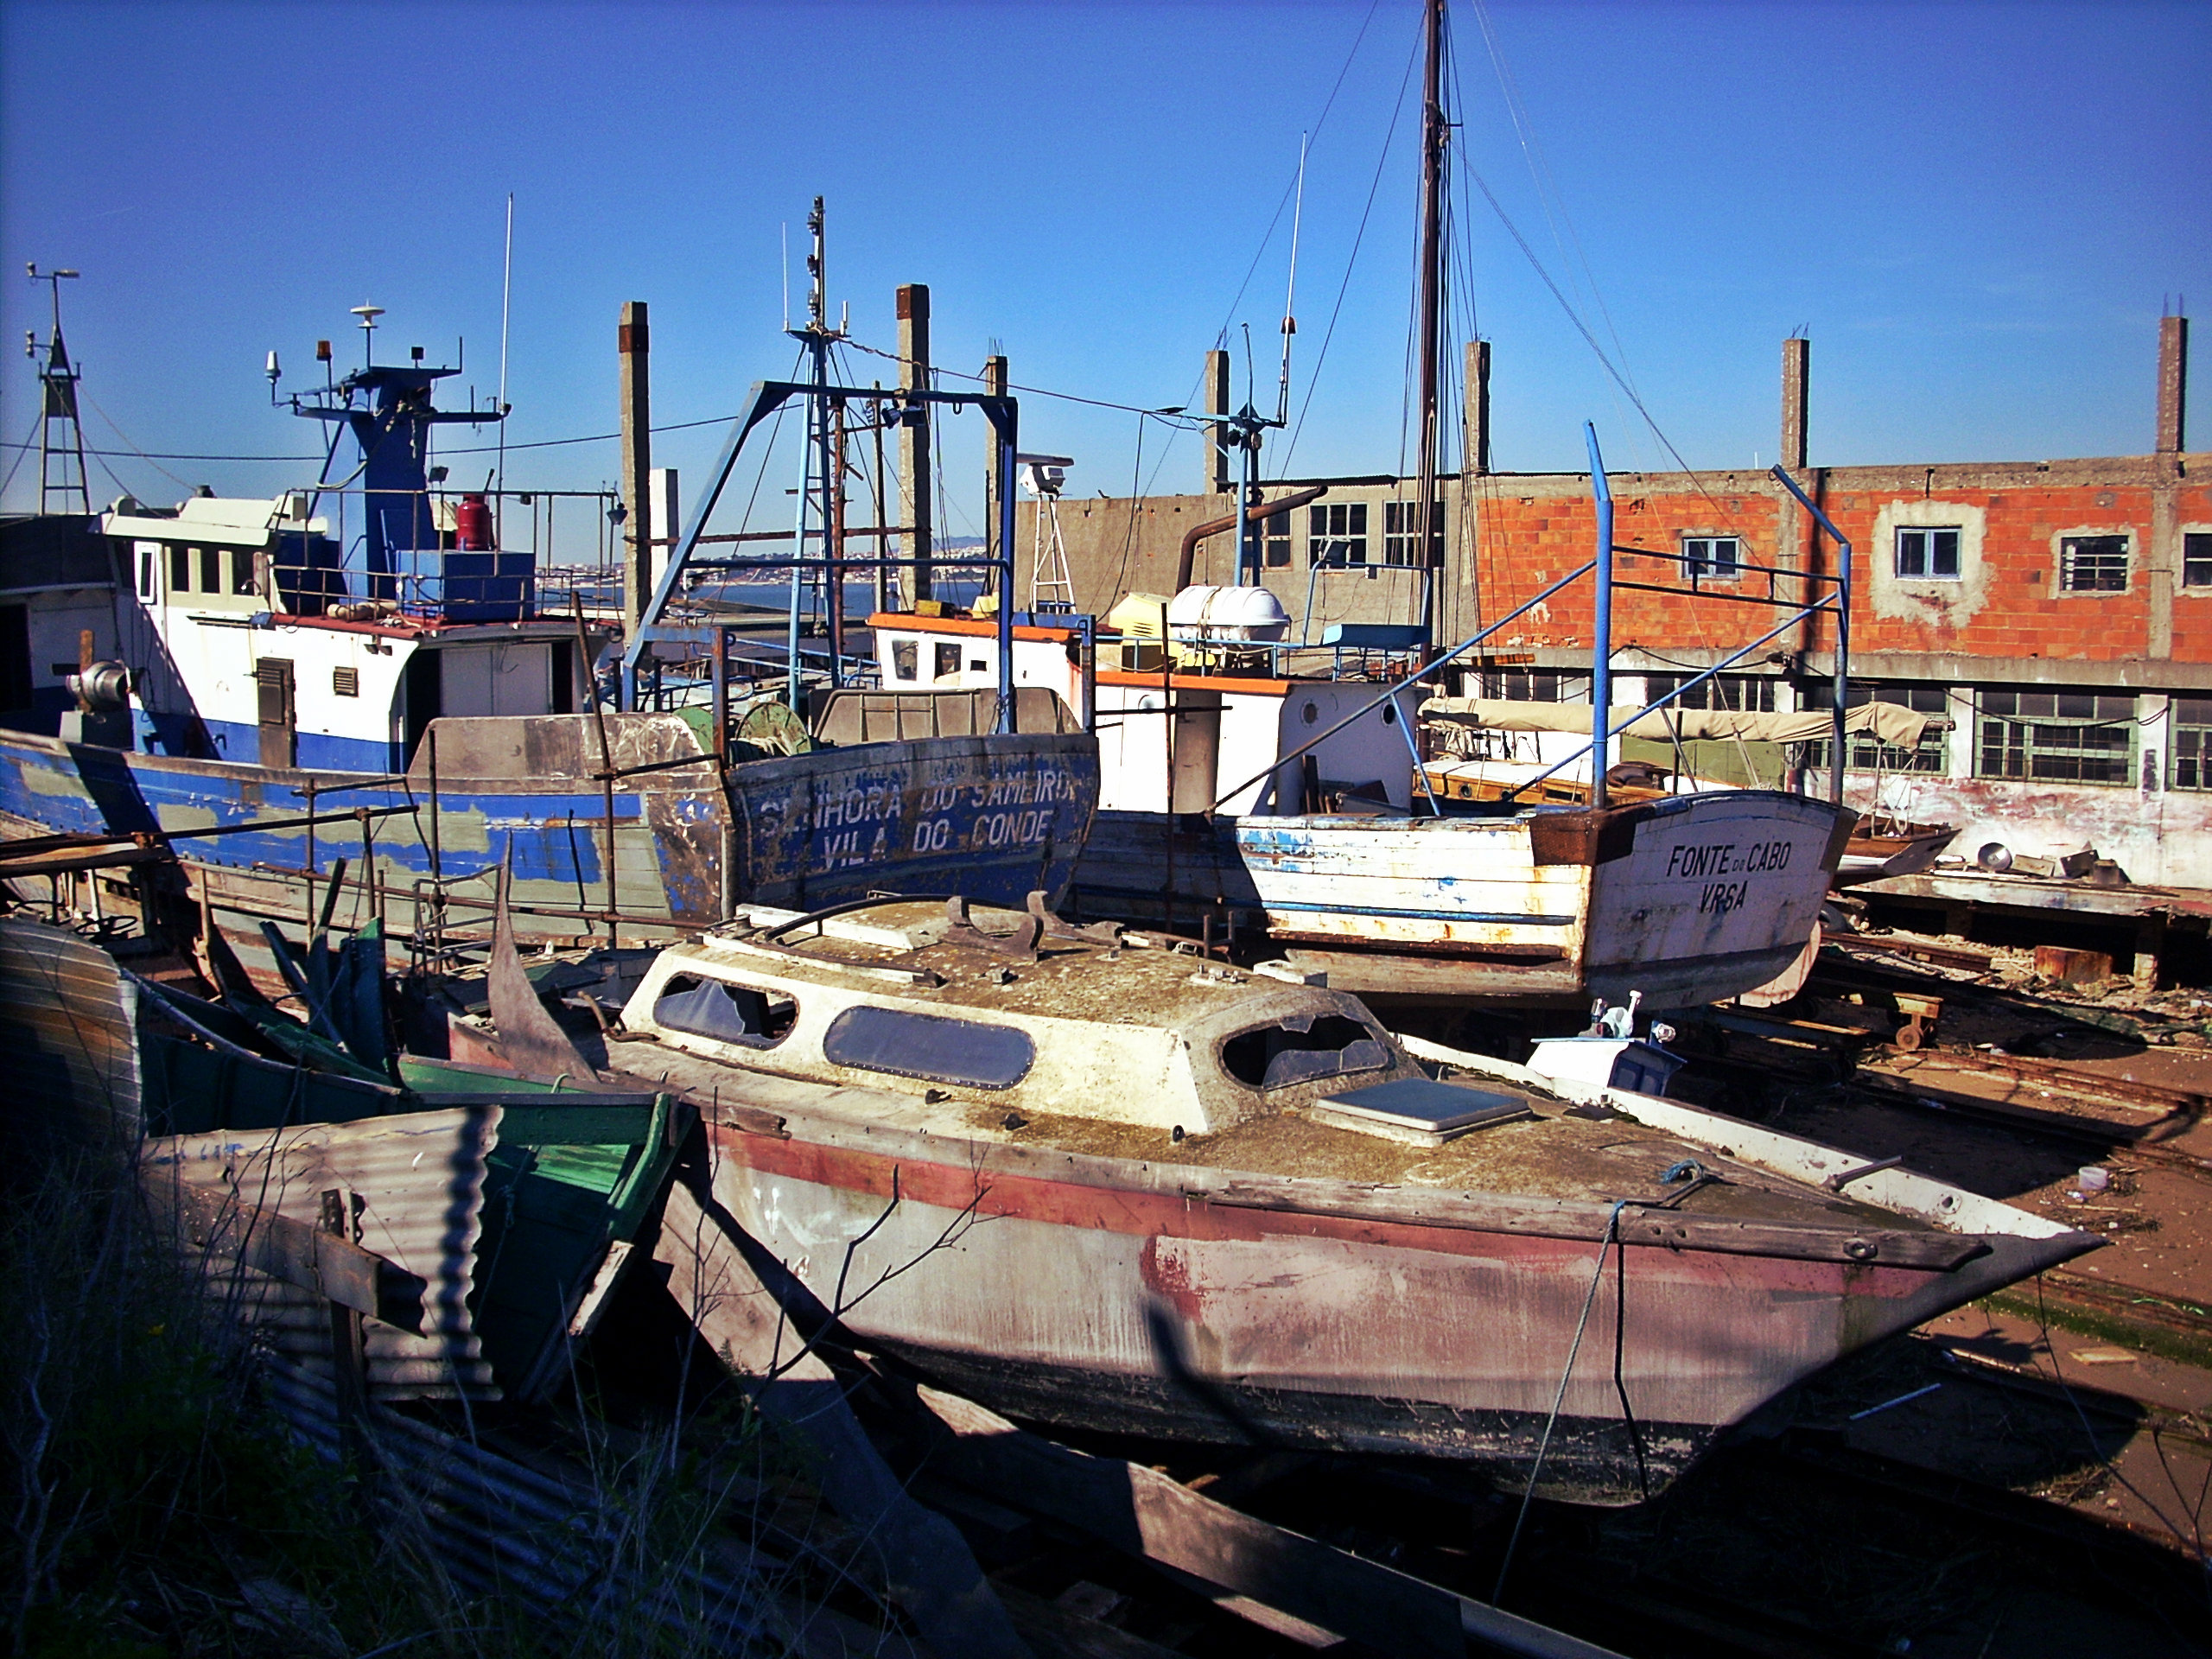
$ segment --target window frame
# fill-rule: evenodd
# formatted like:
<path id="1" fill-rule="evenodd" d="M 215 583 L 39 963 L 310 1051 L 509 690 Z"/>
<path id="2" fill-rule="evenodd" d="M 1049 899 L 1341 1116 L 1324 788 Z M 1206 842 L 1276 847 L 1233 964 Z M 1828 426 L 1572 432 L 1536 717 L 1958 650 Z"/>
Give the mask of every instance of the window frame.
<path id="1" fill-rule="evenodd" d="M 1960 724 L 1959 715 L 1953 711 L 1951 687 L 1923 682 L 1882 684 L 1853 682 L 1847 690 L 1847 709 L 1874 702 L 1893 703 L 1942 720 L 1946 724 L 1929 726 L 1916 748 L 1909 753 L 1883 743 L 1870 733 L 1847 733 L 1846 772 L 1884 772 L 1947 778 L 1951 769 L 1950 738 Z M 1804 765 L 1810 770 L 1820 771 L 1830 766 L 1827 739 L 1819 739 L 1806 744 Z"/>
<path id="2" fill-rule="evenodd" d="M 2182 589 L 2212 592 L 2212 531 L 2183 531 L 2182 569 L 2179 585 Z"/>
<path id="3" fill-rule="evenodd" d="M 2212 791 L 2212 694 L 2200 698 L 2172 697 L 2168 703 L 2168 787 L 2172 790 L 2198 792 Z M 2191 775 L 2184 779 L 2184 769 Z"/>
<path id="4" fill-rule="evenodd" d="M 1974 692 L 1974 775 L 1978 779 L 2037 784 L 2073 784 L 2102 787 L 2133 786 L 2138 751 L 2138 702 L 2134 694 L 2088 691 L 2025 691 L 2014 688 L 1980 688 Z M 2121 740 L 2069 744 L 2063 734 L 2117 733 Z M 2082 776 L 2092 764 L 2099 764 L 2112 775 Z"/>
<path id="5" fill-rule="evenodd" d="M 1324 569 L 1370 569 L 1368 503 L 1361 500 L 1313 504 L 1307 508 L 1307 547 L 1309 565 Z"/>
<path id="6" fill-rule="evenodd" d="M 1702 582 L 1738 582 L 1742 577 L 1746 554 L 1744 537 L 1730 532 L 1685 532 L 1679 537 L 1681 573 L 1694 586 Z M 1732 558 L 1724 565 L 1713 557 L 1692 552 L 1694 545 L 1716 550 L 1725 543 L 1733 550 Z"/>
<path id="7" fill-rule="evenodd" d="M 1420 501 L 1393 499 L 1383 503 L 1383 563 L 1393 568 L 1421 568 L 1421 544 L 1423 539 L 1418 523 Z M 1433 504 L 1427 537 L 1428 563 L 1431 568 L 1442 565 L 1446 537 L 1446 504 L 1440 496 Z"/>
<path id="8" fill-rule="evenodd" d="M 2063 596 L 2122 594 L 2131 591 L 2134 569 L 2133 533 L 2126 531 L 2089 531 L 2059 535 L 2055 573 L 2057 593 Z M 2101 580 L 2088 586 L 2073 579 L 2077 572 L 2076 561 L 2086 556 L 2092 559 L 2116 558 L 2120 561 L 2117 582 Z M 2117 551 L 2088 552 L 2088 543 L 2117 543 Z"/>
<path id="9" fill-rule="evenodd" d="M 1777 676 L 1723 674 L 1714 676 L 1693 690 L 1688 697 L 1678 697 L 1666 705 L 1670 709 L 1768 713 L 1776 712 L 1776 693 L 1781 679 Z M 1645 674 L 1643 703 L 1655 704 L 1660 696 L 1696 677 L 1696 671 Z M 1732 692 L 1741 700 L 1748 691 L 1749 698 L 1732 702 L 1725 700 Z"/>
<path id="10" fill-rule="evenodd" d="M 1920 582 L 1957 582 L 1963 579 L 1963 549 L 1966 531 L 1963 525 L 1897 525 L 1893 531 L 1892 575 L 1897 580 Z M 1936 569 L 1940 556 L 1935 537 L 1949 537 L 1948 569 Z M 1919 543 L 1912 551 L 1921 569 L 1907 569 L 1908 540 Z"/>

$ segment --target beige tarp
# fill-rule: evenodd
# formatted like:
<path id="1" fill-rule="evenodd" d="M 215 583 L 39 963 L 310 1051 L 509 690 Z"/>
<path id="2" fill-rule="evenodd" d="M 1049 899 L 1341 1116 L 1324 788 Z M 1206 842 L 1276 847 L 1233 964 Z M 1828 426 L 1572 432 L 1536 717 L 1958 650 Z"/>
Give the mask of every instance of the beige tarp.
<path id="1" fill-rule="evenodd" d="M 1628 727 L 1624 735 L 1660 741 L 1733 740 L 1786 743 L 1822 740 L 1832 734 L 1832 714 L 1826 709 L 1789 714 L 1669 708 L 1645 715 Z M 1421 704 L 1421 718 L 1509 731 L 1589 734 L 1592 728 L 1590 705 L 1433 696 Z M 1847 711 L 1847 731 L 1872 734 L 1884 745 L 1907 749 L 1916 747 L 1931 717 L 1894 704 L 1871 702 Z M 1611 721 L 1617 727 L 1636 712 L 1632 708 L 1614 707 Z"/>

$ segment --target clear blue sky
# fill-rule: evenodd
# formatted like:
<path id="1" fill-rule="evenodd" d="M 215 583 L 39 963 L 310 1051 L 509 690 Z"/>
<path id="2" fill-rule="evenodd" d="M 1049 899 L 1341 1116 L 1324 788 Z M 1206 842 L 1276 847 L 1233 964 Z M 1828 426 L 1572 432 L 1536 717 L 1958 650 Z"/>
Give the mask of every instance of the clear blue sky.
<path id="1" fill-rule="evenodd" d="M 623 300 L 651 302 L 658 422 L 727 415 L 753 378 L 785 372 L 779 237 L 789 226 L 795 268 L 810 196 L 830 200 L 832 289 L 861 342 L 889 347 L 897 283 L 932 286 L 939 365 L 972 371 L 999 340 L 1019 382 L 1142 407 L 1184 404 L 1224 324 L 1251 323 L 1264 401 L 1272 397 L 1289 219 L 1276 219 L 1303 131 L 1314 130 L 1300 257 L 1294 410 L 1312 400 L 1289 472 L 1386 471 L 1398 465 L 1411 274 L 1417 82 L 1384 151 L 1420 29 L 1419 3 L 536 6 L 3 3 L 0 18 L 0 327 L 45 326 L 22 262 L 78 267 L 66 318 L 91 399 L 143 451 L 307 454 L 312 428 L 268 409 L 262 360 L 272 346 L 303 389 L 319 335 L 357 362 L 348 306 L 385 306 L 385 354 L 467 340 L 468 382 L 487 395 L 497 381 L 502 213 L 517 200 L 510 393 L 518 442 L 613 429 L 615 322 Z M 1452 10 L 1463 149 L 1691 464 L 1722 467 L 1775 459 L 1778 340 L 1801 325 L 1814 339 L 1813 460 L 1832 464 L 2142 453 L 2151 446 L 2156 321 L 2169 296 L 2212 314 L 2212 8 L 2202 4 L 1493 4 L 1486 17 L 1526 122 L 1517 132 L 1475 6 Z M 1595 418 L 1617 467 L 1668 464 L 1499 220 L 1463 175 L 1458 319 L 1495 341 L 1495 458 L 1507 470 L 1579 466 L 1580 421 Z M 1129 489 L 1135 416 L 1026 397 L 1023 443 L 1077 456 L 1071 490 Z M 518 451 L 512 486 L 593 486 L 615 474 L 613 444 Z M 298 467 L 164 461 L 176 480 L 264 494 L 302 476 Z M 1197 446 L 1153 424 L 1143 464 L 1160 489 L 1192 487 Z M 0 436 L 18 442 L 34 421 L 30 365 L 0 358 Z M 973 414 L 949 442 L 948 476 L 969 501 L 983 446 Z M 720 436 L 704 429 L 659 441 L 692 491 Z M 146 499 L 184 493 L 150 462 L 107 462 Z M 2211 388 L 2197 396 L 2195 447 L 2212 447 Z M 87 409 L 88 441 L 121 449 L 108 420 Z M 1316 385 L 1314 363 L 1341 289 L 1342 309 Z"/>

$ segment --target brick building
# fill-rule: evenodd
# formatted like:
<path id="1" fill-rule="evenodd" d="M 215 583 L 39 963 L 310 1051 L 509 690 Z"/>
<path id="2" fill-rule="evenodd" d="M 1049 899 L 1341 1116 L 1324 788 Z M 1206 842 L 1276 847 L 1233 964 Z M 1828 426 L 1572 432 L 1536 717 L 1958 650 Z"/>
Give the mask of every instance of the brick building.
<path id="1" fill-rule="evenodd" d="M 2097 459 L 1837 467 L 1806 466 L 1807 342 L 1785 342 L 1782 456 L 1853 547 L 1853 698 L 1895 701 L 1945 718 L 1914 753 L 1853 751 L 1851 799 L 1962 828 L 1954 849 L 1968 855 L 1990 840 L 2035 856 L 2094 847 L 2138 881 L 2212 888 L 2212 453 L 2185 450 L 2186 321 L 2162 324 L 2154 446 L 2145 454 Z M 1617 559 L 1615 702 L 1642 702 L 1764 632 L 1780 615 L 1726 597 L 1767 588 L 1746 566 L 1832 572 L 1838 550 L 1770 475 L 1746 472 L 1614 474 Z M 1319 641 L 1327 622 L 1414 620 L 1424 578 L 1410 479 L 1269 480 L 1268 496 L 1325 484 L 1321 499 L 1263 524 L 1252 538 L 1261 577 L 1291 612 L 1294 638 Z M 1437 614 L 1446 645 L 1510 612 L 1591 556 L 1595 522 L 1586 474 L 1513 474 L 1475 467 L 1446 480 Z M 1102 614 L 1123 592 L 1169 589 L 1186 532 L 1234 513 L 1226 466 L 1210 448 L 1203 493 L 1134 500 L 1096 498 L 1059 505 L 1077 607 Z M 1454 690 L 1496 696 L 1586 701 L 1593 616 L 1586 582 L 1520 618 Z M 1777 712 L 1825 704 L 1834 645 L 1823 623 L 1794 629 L 1701 696 Z M 1466 450 L 1486 457 L 1488 348 L 1469 350 Z M 1700 770 L 1743 769 L 1773 782 L 1789 761 L 1823 763 L 1819 753 L 1688 756 Z M 1233 581 L 1233 535 L 1217 532 L 1198 544 L 1192 581 Z M 1023 503 L 1024 546 L 1037 508 Z"/>

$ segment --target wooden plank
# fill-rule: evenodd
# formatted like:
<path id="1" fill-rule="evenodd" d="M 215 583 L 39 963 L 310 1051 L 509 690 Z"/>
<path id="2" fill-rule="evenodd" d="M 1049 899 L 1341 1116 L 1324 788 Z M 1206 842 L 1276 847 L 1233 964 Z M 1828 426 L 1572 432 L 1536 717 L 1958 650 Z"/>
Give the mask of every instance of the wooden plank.
<path id="1" fill-rule="evenodd" d="M 1027 1433 L 970 1401 L 919 1386 L 915 1395 L 948 1431 L 931 1462 L 998 1498 L 1083 1530 L 1130 1555 L 1189 1574 L 1325 1632 L 1341 1633 L 1377 1650 L 1398 1656 L 1462 1659 L 1467 1635 L 1529 1659 L 1607 1659 L 1610 1651 L 1222 1505 L 1150 1469 L 1110 1459 L 1089 1456 Z"/>

